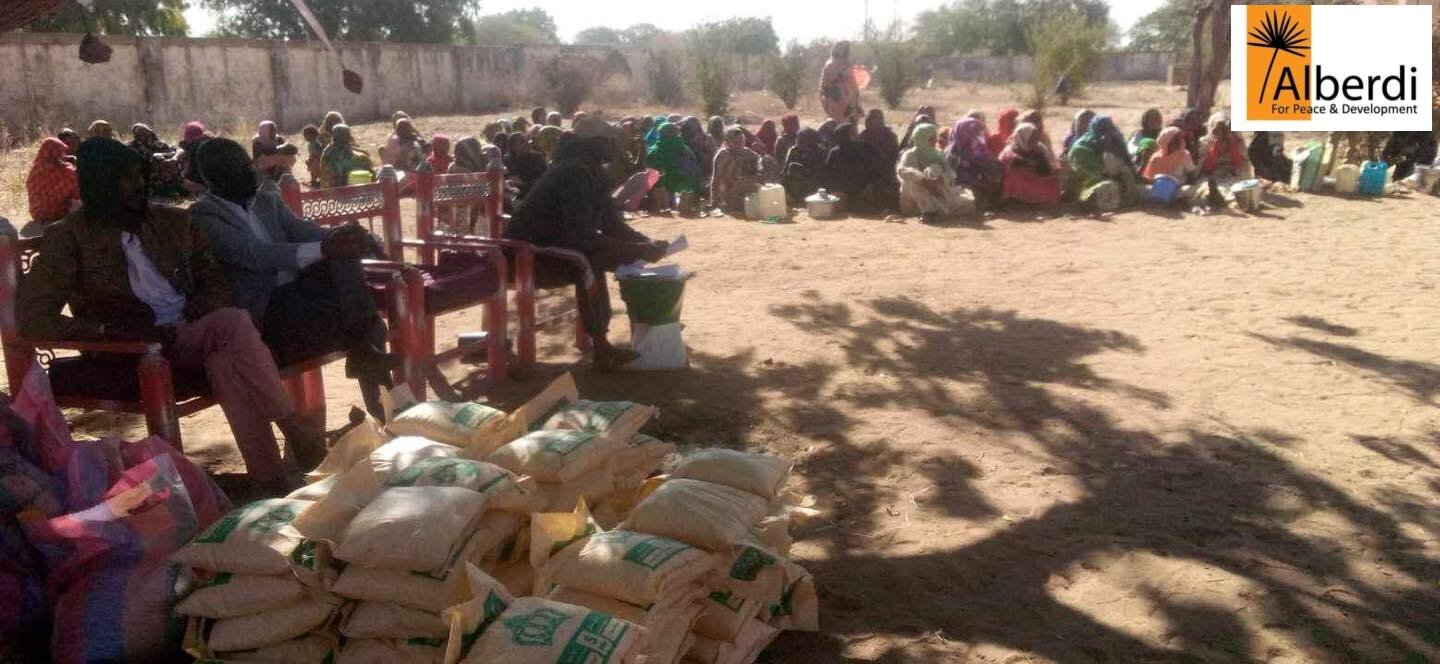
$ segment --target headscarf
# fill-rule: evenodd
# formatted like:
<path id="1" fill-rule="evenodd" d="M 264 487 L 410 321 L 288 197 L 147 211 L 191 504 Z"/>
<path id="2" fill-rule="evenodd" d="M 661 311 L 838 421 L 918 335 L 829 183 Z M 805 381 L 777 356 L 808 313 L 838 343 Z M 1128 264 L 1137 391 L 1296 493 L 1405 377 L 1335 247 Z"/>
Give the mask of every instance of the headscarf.
<path id="1" fill-rule="evenodd" d="M 993 154 L 999 154 L 1007 147 L 1010 137 L 1018 124 L 1019 112 L 1016 108 L 1006 108 L 1001 111 L 997 120 L 997 131 L 989 136 L 987 140 L 987 146 Z"/>
<path id="2" fill-rule="evenodd" d="M 707 133 L 717 144 L 723 143 L 725 139 L 726 129 L 723 118 L 719 116 L 711 116 L 707 122 Z"/>
<path id="3" fill-rule="evenodd" d="M 186 122 L 182 127 L 182 143 L 187 144 L 194 144 L 202 141 L 208 138 L 206 129 L 202 123 L 198 121 Z"/>
<path id="4" fill-rule="evenodd" d="M 128 146 L 140 153 L 148 159 L 153 155 L 173 152 L 174 148 L 160 140 L 158 136 L 148 125 L 141 123 L 135 123 L 131 128 L 133 139 Z"/>
<path id="5" fill-rule="evenodd" d="M 701 125 L 700 121 L 694 116 L 688 116 L 681 121 L 679 128 L 681 136 L 687 144 L 700 164 L 702 173 L 708 176 L 713 165 L 713 158 L 717 149 L 714 141 Z"/>
<path id="6" fill-rule="evenodd" d="M 837 143 L 837 133 L 839 125 L 834 119 L 828 119 L 819 126 L 817 130 L 821 143 L 822 147 L 827 150 L 834 147 Z"/>
<path id="7" fill-rule="evenodd" d="M 763 154 L 774 155 L 775 150 L 778 139 L 776 124 L 773 120 L 764 120 L 755 135 L 759 143 L 765 147 Z"/>
<path id="8" fill-rule="evenodd" d="M 1133 168 L 1133 163 L 1122 134 L 1110 116 L 1099 116 L 1090 121 L 1086 133 L 1075 141 L 1072 147 L 1084 146 L 1099 155 L 1110 153 L 1127 165 Z"/>
<path id="9" fill-rule="evenodd" d="M 1147 163 L 1149 158 L 1151 157 L 1157 148 L 1156 140 L 1148 137 L 1139 139 L 1135 145 L 1134 161 L 1137 166 Z"/>
<path id="10" fill-rule="evenodd" d="M 498 133 L 490 140 L 490 144 L 495 146 L 500 150 L 502 157 L 508 153 L 511 133 L 502 131 Z"/>
<path id="11" fill-rule="evenodd" d="M 32 218 L 41 221 L 53 221 L 66 215 L 69 211 L 69 202 L 79 197 L 78 183 L 75 165 L 67 158 L 69 148 L 60 138 L 49 137 L 42 141 L 26 179 L 26 189 Z"/>
<path id="12" fill-rule="evenodd" d="M 783 131 L 783 135 L 791 136 L 796 135 L 800 132 L 801 126 L 798 115 L 792 113 L 782 116 L 780 125 Z"/>
<path id="13" fill-rule="evenodd" d="M 838 126 L 835 132 L 837 144 L 830 150 L 826 159 L 823 179 L 827 187 L 851 196 L 857 196 L 872 184 L 886 178 L 894 178 L 893 162 L 889 162 L 878 150 L 868 143 L 858 140 L 854 124 L 847 122 Z"/>
<path id="14" fill-rule="evenodd" d="M 455 173 L 466 172 L 470 173 L 483 172 L 487 170 L 487 161 L 483 155 L 481 141 L 475 136 L 464 136 L 454 143 L 453 150 L 453 162 L 448 170 Z"/>
<path id="15" fill-rule="evenodd" d="M 252 139 L 252 145 L 258 146 L 264 150 L 272 152 L 277 149 L 281 142 L 278 132 L 278 128 L 275 122 L 269 120 L 260 122 L 257 126 L 255 135 Z"/>
<path id="16" fill-rule="evenodd" d="M 1083 136 L 1086 135 L 1089 126 L 1096 115 L 1094 111 L 1090 109 L 1083 109 L 1076 114 L 1069 131 L 1064 140 L 1061 149 L 1062 153 L 1067 153 L 1072 145 Z"/>
<path id="17" fill-rule="evenodd" d="M 895 134 L 885 123 L 884 113 L 879 109 L 872 109 L 865 117 L 865 129 L 860 135 L 860 139 L 870 144 L 889 160 L 893 161 L 898 158 L 900 151 L 899 141 Z"/>
<path id="18" fill-rule="evenodd" d="M 988 130 L 987 119 L 985 113 L 977 109 L 972 109 L 966 113 L 965 117 L 974 119 L 978 121 Z"/>
<path id="19" fill-rule="evenodd" d="M 1187 148 L 1194 156 L 1199 154 L 1199 141 L 1206 133 L 1204 118 L 1199 109 L 1193 108 L 1187 108 L 1168 123 L 1181 129 Z"/>
<path id="20" fill-rule="evenodd" d="M 494 136 L 503 130 L 501 123 L 497 121 L 493 121 L 486 124 L 482 130 L 481 135 L 487 142 L 492 141 Z"/>
<path id="21" fill-rule="evenodd" d="M 548 126 L 560 127 L 563 121 L 563 116 L 558 112 L 551 111 L 547 116 L 545 124 Z"/>
<path id="22" fill-rule="evenodd" d="M 679 127 L 667 121 L 657 126 L 657 140 L 648 150 L 646 156 L 646 164 L 655 168 L 662 174 L 657 185 L 672 193 L 689 192 L 698 192 L 701 187 L 701 173 L 696 156 L 681 136 Z"/>
<path id="23" fill-rule="evenodd" d="M 815 129 L 805 128 L 797 133 L 794 146 L 790 149 L 785 158 L 787 166 L 792 163 L 799 164 L 807 168 L 813 169 L 823 167 L 828 151 L 823 146 L 819 132 Z"/>
<path id="24" fill-rule="evenodd" d="M 391 120 L 392 118 L 392 124 L 402 119 L 409 119 L 411 116 L 406 112 L 402 110 L 397 110 L 392 113 Z"/>
<path id="25" fill-rule="evenodd" d="M 432 136 L 430 153 L 426 160 L 435 173 L 447 173 L 454 158 L 450 155 L 451 141 L 447 134 L 437 133 Z"/>
<path id="26" fill-rule="evenodd" d="M 547 124 L 540 129 L 536 138 L 536 148 L 548 159 L 552 158 L 552 154 L 558 144 L 560 138 L 564 133 L 562 129 L 556 126 Z"/>
<path id="27" fill-rule="evenodd" d="M 1164 119 L 1160 110 L 1155 108 L 1150 108 L 1143 113 L 1140 122 L 1140 127 L 1133 136 L 1132 140 L 1139 138 L 1149 138 L 1153 139 L 1157 138 L 1164 125 Z"/>
<path id="28" fill-rule="evenodd" d="M 1049 152 L 1049 148 L 1040 139 L 1041 135 L 1038 126 L 1026 122 L 1018 125 L 1011 134 L 1000 157 L 1001 162 L 1007 166 L 1017 157 L 1038 157 L 1049 163 L 1053 161 Z"/>
<path id="29" fill-rule="evenodd" d="M 1157 146 L 1155 152 L 1146 164 L 1143 174 L 1146 178 L 1153 179 L 1159 174 L 1175 175 L 1194 168 L 1193 161 L 1189 152 L 1184 143 L 1184 133 L 1182 129 L 1172 125 L 1162 129 L 1156 141 Z"/>
<path id="30" fill-rule="evenodd" d="M 323 143 L 328 145 L 332 139 L 334 126 L 345 124 L 345 120 L 341 114 L 337 111 L 332 110 L 326 113 L 318 130 L 319 134 L 319 140 Z"/>
<path id="31" fill-rule="evenodd" d="M 951 132 L 951 141 L 947 149 L 947 160 L 955 173 L 957 182 L 967 187 L 973 187 L 982 181 L 989 171 L 993 171 L 996 160 L 987 147 L 984 124 L 973 118 L 965 117 L 956 122 Z"/>
<path id="32" fill-rule="evenodd" d="M 332 144 L 344 148 L 353 147 L 353 136 L 350 126 L 342 123 L 331 127 L 332 139 Z"/>
<path id="33" fill-rule="evenodd" d="M 905 152 L 901 159 L 901 166 L 907 168 L 923 171 L 933 166 L 940 166 L 946 183 L 950 183 L 954 181 L 956 175 L 945 157 L 945 153 L 934 146 L 938 136 L 938 127 L 930 123 L 917 124 L 912 133 L 913 146 Z"/>
<path id="34" fill-rule="evenodd" d="M 1212 114 L 1207 123 L 1211 135 L 1211 139 L 1202 161 L 1202 170 L 1207 173 L 1215 171 L 1220 165 L 1222 157 L 1227 158 L 1230 167 L 1239 170 L 1246 162 L 1244 143 L 1237 133 L 1232 130 L 1227 132 L 1224 146 L 1217 137 L 1219 128 L 1230 129 L 1230 119 L 1227 113 L 1222 111 Z"/>
<path id="35" fill-rule="evenodd" d="M 89 138 L 102 137 L 109 138 L 113 136 L 113 129 L 110 123 L 104 120 L 96 120 L 89 126 L 87 134 Z"/>

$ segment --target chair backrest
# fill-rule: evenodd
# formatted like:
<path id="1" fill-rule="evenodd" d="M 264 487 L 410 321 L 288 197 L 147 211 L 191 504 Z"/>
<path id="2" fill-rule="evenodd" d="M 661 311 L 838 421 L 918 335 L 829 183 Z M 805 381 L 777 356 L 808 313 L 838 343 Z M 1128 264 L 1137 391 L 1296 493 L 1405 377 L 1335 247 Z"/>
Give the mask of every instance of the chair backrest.
<path id="1" fill-rule="evenodd" d="M 372 232 L 376 232 L 375 219 L 381 222 L 380 232 L 387 252 L 398 261 L 401 248 L 401 217 L 398 188 L 398 178 L 393 167 L 386 166 L 381 169 L 377 182 L 371 183 L 302 191 L 299 183 L 291 174 L 284 175 L 280 184 L 282 199 L 292 212 L 303 219 L 322 226 L 333 226 L 348 223 L 364 224 Z"/>
<path id="2" fill-rule="evenodd" d="M 495 169 L 481 173 L 460 173 L 448 174 L 420 173 L 416 175 L 416 217 L 417 237 L 423 243 L 445 236 L 470 235 L 498 238 L 503 234 L 501 211 L 504 192 L 503 169 Z M 433 264 L 435 258 L 434 247 L 422 246 L 420 250 L 421 263 Z M 479 228 L 471 228 L 472 219 L 480 219 Z"/>
<path id="3" fill-rule="evenodd" d="M 34 359 L 34 348 L 19 345 L 21 338 L 18 327 L 17 304 L 19 281 L 30 261 L 38 251 L 39 238 L 21 239 L 9 221 L 0 216 L 0 341 L 3 345 L 3 352 L 9 383 L 12 393 L 19 388 Z"/>

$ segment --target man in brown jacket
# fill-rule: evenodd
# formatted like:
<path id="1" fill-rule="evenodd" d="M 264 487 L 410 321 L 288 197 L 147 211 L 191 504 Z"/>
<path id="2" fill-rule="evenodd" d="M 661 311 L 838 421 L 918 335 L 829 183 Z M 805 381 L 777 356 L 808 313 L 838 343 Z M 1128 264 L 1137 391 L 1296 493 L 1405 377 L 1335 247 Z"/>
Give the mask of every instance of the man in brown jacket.
<path id="1" fill-rule="evenodd" d="M 81 143 L 77 156 L 82 208 L 46 229 L 41 251 L 19 287 L 18 314 L 22 335 L 34 339 L 153 341 L 164 343 L 166 356 L 178 372 L 203 372 L 230 424 L 252 481 L 268 489 L 280 489 L 287 482 L 270 422 L 275 421 L 288 433 L 305 431 L 294 420 L 292 407 L 272 357 L 245 311 L 231 306 L 229 285 L 208 250 L 204 234 L 192 226 L 186 210 L 148 204 L 148 164 L 130 149 L 113 139 L 94 138 Z M 287 435 L 303 468 L 324 454 L 323 443 L 308 435 L 303 442 Z M 72 315 L 62 314 L 68 304 Z"/>

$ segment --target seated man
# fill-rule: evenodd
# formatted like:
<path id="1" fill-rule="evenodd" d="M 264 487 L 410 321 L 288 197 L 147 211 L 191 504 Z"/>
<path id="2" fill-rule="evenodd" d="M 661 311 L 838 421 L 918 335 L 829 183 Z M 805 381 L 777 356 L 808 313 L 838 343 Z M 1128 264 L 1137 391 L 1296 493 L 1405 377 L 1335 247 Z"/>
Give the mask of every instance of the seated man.
<path id="1" fill-rule="evenodd" d="M 365 229 L 355 225 L 341 225 L 329 230 L 296 217 L 282 202 L 273 181 L 267 179 L 263 189 L 251 159 L 239 142 L 218 137 L 202 146 L 195 157 L 208 190 L 190 207 L 193 222 L 207 237 L 216 258 L 229 280 L 236 304 L 249 312 L 264 340 L 283 365 L 335 350 L 347 350 L 346 376 L 358 379 L 368 410 L 380 417 L 379 386 L 391 384 L 389 372 L 395 362 L 384 351 L 388 332 L 368 289 L 360 259 L 378 252 L 378 245 Z"/>
<path id="2" fill-rule="evenodd" d="M 272 358 L 246 313 L 233 307 L 225 278 L 209 252 L 205 236 L 192 226 L 185 210 L 148 204 L 148 161 L 117 140 L 92 137 L 78 149 L 78 181 L 82 208 L 46 229 L 42 249 L 18 290 L 18 315 L 22 335 L 34 340 L 144 341 L 164 343 L 166 357 L 178 371 L 204 373 L 228 420 L 252 480 L 266 490 L 281 490 L 288 484 L 270 422 L 278 422 L 304 466 L 320 460 L 325 452 L 322 439 L 305 433 L 292 416 L 293 408 Z M 68 304 L 72 315 L 63 315 Z"/>
<path id="3" fill-rule="evenodd" d="M 612 200 L 605 163 L 611 158 L 614 128 L 595 115 L 587 115 L 559 140 L 551 165 L 514 212 L 505 236 L 537 245 L 536 278 L 540 285 L 556 282 L 573 283 L 583 327 L 593 340 L 595 368 L 604 372 L 620 368 L 635 358 L 634 353 L 613 348 L 607 337 L 611 308 L 604 273 L 639 259 L 657 261 L 664 257 L 667 242 L 653 242 L 624 223 Z"/>

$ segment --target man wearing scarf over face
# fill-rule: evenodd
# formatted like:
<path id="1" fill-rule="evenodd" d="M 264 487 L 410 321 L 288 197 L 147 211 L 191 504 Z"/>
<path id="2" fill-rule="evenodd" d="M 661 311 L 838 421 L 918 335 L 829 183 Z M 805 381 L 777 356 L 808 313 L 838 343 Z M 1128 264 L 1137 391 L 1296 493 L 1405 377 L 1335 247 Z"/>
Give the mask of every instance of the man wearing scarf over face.
<path id="1" fill-rule="evenodd" d="M 611 187 L 605 165 L 613 156 L 615 129 L 597 115 L 588 115 L 576 121 L 572 131 L 562 135 L 549 168 L 517 207 L 506 232 L 507 238 L 525 241 L 537 246 L 535 261 L 537 285 L 546 288 L 573 283 L 582 324 L 593 341 L 595 367 L 602 371 L 617 370 L 635 359 L 635 353 L 613 347 L 607 337 L 611 308 L 604 273 L 636 260 L 657 261 L 664 257 L 667 243 L 653 241 L 624 223 L 611 196 Z"/>
<path id="2" fill-rule="evenodd" d="M 288 435 L 294 428 L 293 410 L 272 357 L 244 309 L 232 308 L 228 284 L 209 251 L 205 236 L 193 226 L 183 209 L 148 204 L 148 160 L 114 139 L 95 138 L 85 141 L 77 151 L 79 191 L 83 207 L 47 229 L 41 251 L 20 286 L 17 308 L 22 335 L 35 340 L 49 339 L 159 342 L 176 371 L 204 374 L 228 420 L 252 481 L 267 490 L 281 490 L 288 484 L 270 422 L 275 421 L 297 447 L 303 443 Z M 72 315 L 63 315 L 67 304 Z"/>
<path id="3" fill-rule="evenodd" d="M 217 138 L 206 142 L 196 153 L 200 172 L 208 188 L 189 209 L 195 225 L 207 236 L 217 261 L 228 277 L 235 303 L 250 313 L 264 340 L 284 365 L 335 350 L 347 350 L 346 373 L 358 381 L 368 410 L 380 417 L 379 386 L 391 384 L 389 371 L 394 365 L 393 357 L 385 353 L 387 330 L 367 287 L 360 258 L 377 253 L 378 245 L 364 228 L 350 224 L 327 229 L 296 217 L 282 202 L 277 187 L 267 179 L 264 187 L 244 147 L 230 139 Z M 302 467 L 318 460 L 303 459 Z"/>

